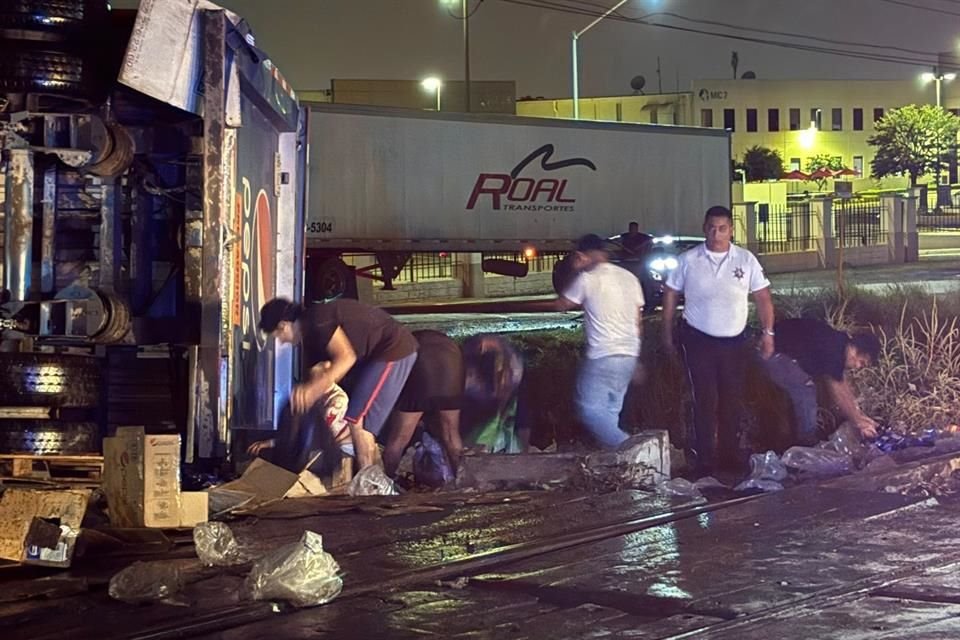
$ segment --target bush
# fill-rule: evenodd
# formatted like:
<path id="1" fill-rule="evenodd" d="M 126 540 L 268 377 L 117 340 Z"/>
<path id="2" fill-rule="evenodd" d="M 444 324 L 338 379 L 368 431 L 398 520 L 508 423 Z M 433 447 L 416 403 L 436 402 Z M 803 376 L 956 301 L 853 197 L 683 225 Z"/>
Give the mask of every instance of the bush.
<path id="1" fill-rule="evenodd" d="M 960 299 L 932 296 L 917 288 L 893 287 L 881 292 L 845 286 L 842 292 L 826 289 L 812 293 L 775 295 L 778 318 L 801 317 L 824 319 L 838 329 L 850 330 L 868 328 L 876 332 L 884 346 L 879 363 L 852 376 L 852 382 L 859 393 L 864 410 L 882 423 L 913 431 L 960 422 Z M 584 340 L 582 331 L 556 330 L 545 332 L 530 332 L 509 336 L 526 357 L 526 397 L 535 420 L 533 440 L 538 446 L 575 441 L 580 434 L 573 405 L 574 382 Z M 667 429 L 677 447 L 686 444 L 691 426 L 691 403 L 686 376 L 680 363 L 664 356 L 660 348 L 660 315 L 651 315 L 646 320 L 642 359 L 649 373 L 645 383 L 628 394 L 621 420 L 626 430 Z M 746 410 L 744 429 L 753 450 L 781 450 L 790 445 L 792 414 L 788 400 L 755 363 L 750 363 L 745 400 Z M 821 418 L 827 431 L 836 426 L 837 417 L 825 401 Z"/>

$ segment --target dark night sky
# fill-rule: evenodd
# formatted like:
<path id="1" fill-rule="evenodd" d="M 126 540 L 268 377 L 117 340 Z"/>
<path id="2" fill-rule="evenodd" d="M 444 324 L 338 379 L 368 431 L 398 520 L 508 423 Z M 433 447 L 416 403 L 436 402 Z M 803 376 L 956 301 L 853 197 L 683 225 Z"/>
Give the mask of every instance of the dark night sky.
<path id="1" fill-rule="evenodd" d="M 223 0 L 219 3 L 235 11 L 250 21 L 261 47 L 267 51 L 298 90 L 328 88 L 330 78 L 420 78 L 433 73 L 450 80 L 463 78 L 461 23 L 449 16 L 439 0 Z M 646 76 L 648 92 L 657 90 L 656 57 L 661 56 L 663 90 L 674 91 L 679 71 L 681 89 L 688 89 L 692 79 L 731 78 L 731 50 L 739 51 L 740 72 L 751 70 L 765 79 L 881 78 L 910 78 L 927 69 L 919 65 L 872 62 L 671 31 L 653 27 L 605 21 L 581 39 L 581 95 L 629 94 L 629 78 L 639 74 Z M 669 11 L 691 18 L 723 21 L 748 27 L 812 35 L 832 39 L 901 47 L 934 53 L 960 44 L 960 16 L 943 15 L 876 0 L 632 0 L 622 11 L 633 17 L 656 11 Z M 582 27 L 592 19 L 504 3 L 500 0 L 485 0 L 471 21 L 473 79 L 516 79 L 519 95 L 569 96 L 569 32 Z M 910 4 L 937 7 L 960 14 L 960 4 L 939 0 L 902 0 Z M 714 31 L 717 27 L 670 20 L 675 23 Z M 580 0 L 610 6 L 616 0 Z M 120 0 L 118 7 L 136 4 L 130 0 Z M 782 36 L 758 36 L 783 41 Z"/>

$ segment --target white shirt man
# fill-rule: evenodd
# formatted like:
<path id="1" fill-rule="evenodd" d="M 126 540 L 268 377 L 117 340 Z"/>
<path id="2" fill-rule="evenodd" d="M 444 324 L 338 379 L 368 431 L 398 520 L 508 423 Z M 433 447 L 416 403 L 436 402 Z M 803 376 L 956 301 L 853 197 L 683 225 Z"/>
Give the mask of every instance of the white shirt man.
<path id="1" fill-rule="evenodd" d="M 585 313 L 585 331 L 587 339 L 587 351 L 578 373 L 575 392 L 575 405 L 582 424 L 604 448 L 614 449 L 629 437 L 619 426 L 619 417 L 630 382 L 638 371 L 642 332 L 642 310 L 645 302 L 639 280 L 630 272 L 609 263 L 604 239 L 592 234 L 579 239 L 573 258 L 573 268 L 578 274 L 555 304 L 557 309 L 572 309 L 581 305 Z"/>
<path id="2" fill-rule="evenodd" d="M 699 471 L 707 475 L 719 467 L 737 471 L 742 464 L 738 449 L 742 400 L 744 392 L 747 356 L 745 331 L 748 313 L 748 296 L 753 295 L 763 332 L 760 345 L 761 356 L 768 359 L 774 352 L 774 312 L 767 279 L 756 257 L 750 252 L 731 243 L 733 224 L 731 211 L 724 207 L 712 207 L 706 213 L 704 220 L 705 243 L 680 255 L 678 267 L 668 277 L 664 299 L 662 336 L 666 349 L 673 350 L 673 320 L 680 293 L 684 294 L 684 310 L 679 343 L 692 387 L 696 441 L 695 450 Z"/>

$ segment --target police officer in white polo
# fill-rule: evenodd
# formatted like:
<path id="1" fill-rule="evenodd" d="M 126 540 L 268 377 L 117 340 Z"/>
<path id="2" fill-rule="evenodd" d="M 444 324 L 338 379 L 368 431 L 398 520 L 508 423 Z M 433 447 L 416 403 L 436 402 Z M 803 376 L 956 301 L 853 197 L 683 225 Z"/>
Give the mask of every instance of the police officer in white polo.
<path id="1" fill-rule="evenodd" d="M 730 210 L 722 206 L 713 206 L 706 212 L 703 226 L 706 242 L 679 255 L 679 265 L 667 279 L 663 304 L 663 342 L 670 353 L 674 348 L 673 336 L 674 316 L 680 293 L 684 296 L 683 318 L 679 328 L 679 342 L 692 389 L 696 443 L 695 450 L 699 472 L 705 474 L 718 469 L 737 470 L 738 433 L 745 385 L 748 305 L 748 298 L 752 293 L 763 332 L 760 344 L 761 356 L 767 360 L 774 352 L 774 311 L 768 281 L 757 259 L 750 251 L 732 244 L 733 219 Z"/>

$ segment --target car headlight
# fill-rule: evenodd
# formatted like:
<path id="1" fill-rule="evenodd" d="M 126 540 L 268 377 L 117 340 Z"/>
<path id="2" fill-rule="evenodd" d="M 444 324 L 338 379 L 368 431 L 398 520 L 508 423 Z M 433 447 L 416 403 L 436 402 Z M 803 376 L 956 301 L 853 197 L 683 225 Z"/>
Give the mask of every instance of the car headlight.
<path id="1" fill-rule="evenodd" d="M 664 258 L 656 258 L 650 262 L 650 267 L 653 271 L 660 272 L 670 271 L 678 267 L 678 262 L 676 258 L 671 256 Z"/>

